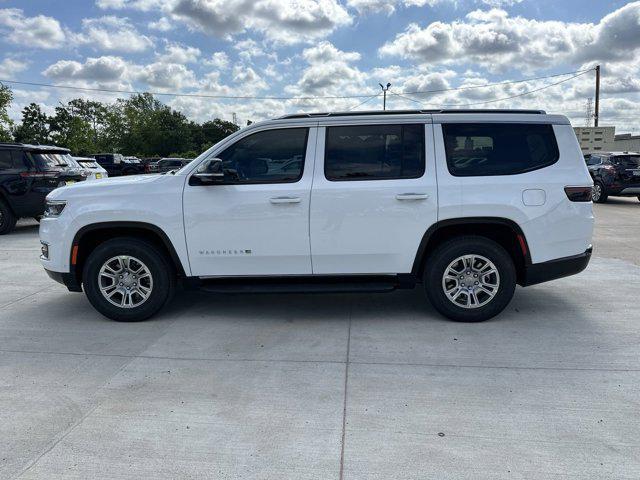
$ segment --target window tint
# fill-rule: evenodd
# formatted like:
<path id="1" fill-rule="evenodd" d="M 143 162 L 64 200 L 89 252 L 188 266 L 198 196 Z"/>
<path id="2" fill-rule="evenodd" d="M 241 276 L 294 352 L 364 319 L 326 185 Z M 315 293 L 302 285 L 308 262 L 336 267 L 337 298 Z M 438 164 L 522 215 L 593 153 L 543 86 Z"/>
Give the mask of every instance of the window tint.
<path id="1" fill-rule="evenodd" d="M 308 130 L 307 128 L 291 128 L 262 131 L 243 138 L 216 156 L 223 161 L 223 168 L 225 175 L 225 181 L 229 183 L 281 183 L 298 181 L 302 177 Z"/>
<path id="2" fill-rule="evenodd" d="M 68 153 L 56 152 L 31 152 L 31 155 L 34 159 L 37 165 L 38 165 L 42 168 L 52 168 L 56 169 L 68 167 L 74 167 L 74 162 L 72 158 Z"/>
<path id="3" fill-rule="evenodd" d="M 325 162 L 325 177 L 333 181 L 356 180 L 375 180 L 413 178 L 421 177 L 425 170 L 425 144 L 424 125 L 368 125 L 328 127 L 326 133 Z"/>
<path id="4" fill-rule="evenodd" d="M 508 175 L 524 173 L 551 165 L 559 159 L 559 153 L 552 126 L 540 124 L 511 124 L 497 123 L 495 124 L 442 124 L 443 129 L 447 161 L 450 173 L 455 176 L 479 176 Z"/>
<path id="5" fill-rule="evenodd" d="M 600 157 L 593 156 L 589 158 L 588 158 L 586 162 L 588 166 L 598 165 L 602 163 L 602 161 Z"/>
<path id="6" fill-rule="evenodd" d="M 625 168 L 634 169 L 640 168 L 640 156 L 617 156 L 613 158 L 613 164 L 621 166 Z"/>
<path id="7" fill-rule="evenodd" d="M 11 152 L 10 150 L 0 150 L 0 170 L 4 170 L 13 169 L 13 162 Z"/>

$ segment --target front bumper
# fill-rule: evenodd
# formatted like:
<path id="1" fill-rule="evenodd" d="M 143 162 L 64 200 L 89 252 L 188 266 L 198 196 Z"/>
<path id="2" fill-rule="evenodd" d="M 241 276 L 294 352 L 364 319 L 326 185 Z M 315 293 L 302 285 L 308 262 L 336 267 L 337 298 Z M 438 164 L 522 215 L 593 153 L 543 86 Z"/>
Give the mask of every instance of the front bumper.
<path id="1" fill-rule="evenodd" d="M 49 277 L 57 282 L 62 284 L 66 286 L 70 292 L 82 292 L 81 286 L 76 277 L 73 273 L 67 273 L 52 271 L 45 268 L 45 271 Z"/>
<path id="2" fill-rule="evenodd" d="M 577 274 L 586 269 L 590 260 L 592 253 L 591 245 L 584 253 L 540 263 L 532 264 L 525 266 L 524 279 L 521 286 L 529 286 Z"/>

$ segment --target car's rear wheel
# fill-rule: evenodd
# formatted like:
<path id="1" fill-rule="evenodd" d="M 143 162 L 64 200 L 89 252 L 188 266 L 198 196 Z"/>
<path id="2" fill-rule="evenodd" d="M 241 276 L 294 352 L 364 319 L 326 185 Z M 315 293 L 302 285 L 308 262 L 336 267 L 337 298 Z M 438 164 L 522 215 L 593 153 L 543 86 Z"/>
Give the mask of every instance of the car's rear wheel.
<path id="1" fill-rule="evenodd" d="M 490 319 L 504 310 L 513 297 L 516 283 L 516 273 L 513 260 L 502 246 L 484 237 L 467 236 L 453 239 L 440 245 L 429 258 L 426 265 L 423 281 L 426 294 L 436 310 L 453 321 L 478 322 Z"/>
<path id="2" fill-rule="evenodd" d="M 600 182 L 595 181 L 594 186 L 593 185 L 592 199 L 594 203 L 606 203 L 608 196 L 605 189 L 604 185 Z"/>
<path id="3" fill-rule="evenodd" d="M 101 313 L 107 317 L 117 321 L 133 322 L 147 319 L 156 313 L 168 303 L 172 297 L 175 289 L 175 276 L 174 271 L 166 256 L 152 244 L 135 238 L 119 238 L 107 241 L 99 246 L 88 256 L 83 272 L 83 284 L 85 293 L 93 306 Z"/>
<path id="4" fill-rule="evenodd" d="M 2 200 L 0 200 L 0 236 L 11 232 L 14 228 L 17 222 L 17 218 L 12 211 L 8 205 Z"/>

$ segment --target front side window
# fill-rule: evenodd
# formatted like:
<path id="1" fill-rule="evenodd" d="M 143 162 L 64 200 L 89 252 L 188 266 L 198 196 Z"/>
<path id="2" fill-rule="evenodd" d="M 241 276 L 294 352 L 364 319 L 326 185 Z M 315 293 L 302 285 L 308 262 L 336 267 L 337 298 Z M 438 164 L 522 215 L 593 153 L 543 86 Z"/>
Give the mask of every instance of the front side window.
<path id="1" fill-rule="evenodd" d="M 545 124 L 514 124 L 496 123 L 494 124 L 442 124 L 447 162 L 450 173 L 455 176 L 487 176 L 520 174 L 546 167 L 556 162 L 560 156 L 552 126 Z"/>
<path id="2" fill-rule="evenodd" d="M 328 180 L 335 181 L 400 179 L 419 178 L 425 173 L 425 141 L 424 124 L 398 125 L 367 125 L 327 127 L 326 132 L 325 161 L 325 175 Z"/>
<path id="3" fill-rule="evenodd" d="M 221 159 L 226 183 L 237 184 L 275 183 L 283 183 L 296 182 L 302 177 L 308 134 L 308 128 L 290 128 L 261 131 L 243 138 L 216 156 Z"/>

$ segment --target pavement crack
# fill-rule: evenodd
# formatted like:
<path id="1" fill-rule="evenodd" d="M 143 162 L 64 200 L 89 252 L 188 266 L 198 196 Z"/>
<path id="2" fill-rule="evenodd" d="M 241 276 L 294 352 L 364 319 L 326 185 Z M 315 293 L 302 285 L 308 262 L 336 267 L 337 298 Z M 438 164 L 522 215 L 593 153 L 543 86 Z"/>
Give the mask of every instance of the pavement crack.
<path id="1" fill-rule="evenodd" d="M 343 480 L 344 476 L 344 460 L 345 448 L 346 426 L 347 410 L 348 388 L 349 367 L 350 361 L 350 354 L 351 332 L 352 323 L 353 301 L 350 304 L 348 324 L 347 346 L 346 350 L 345 367 L 344 392 L 343 405 L 342 425 L 341 442 L 340 466 L 339 471 L 339 480 Z"/>

